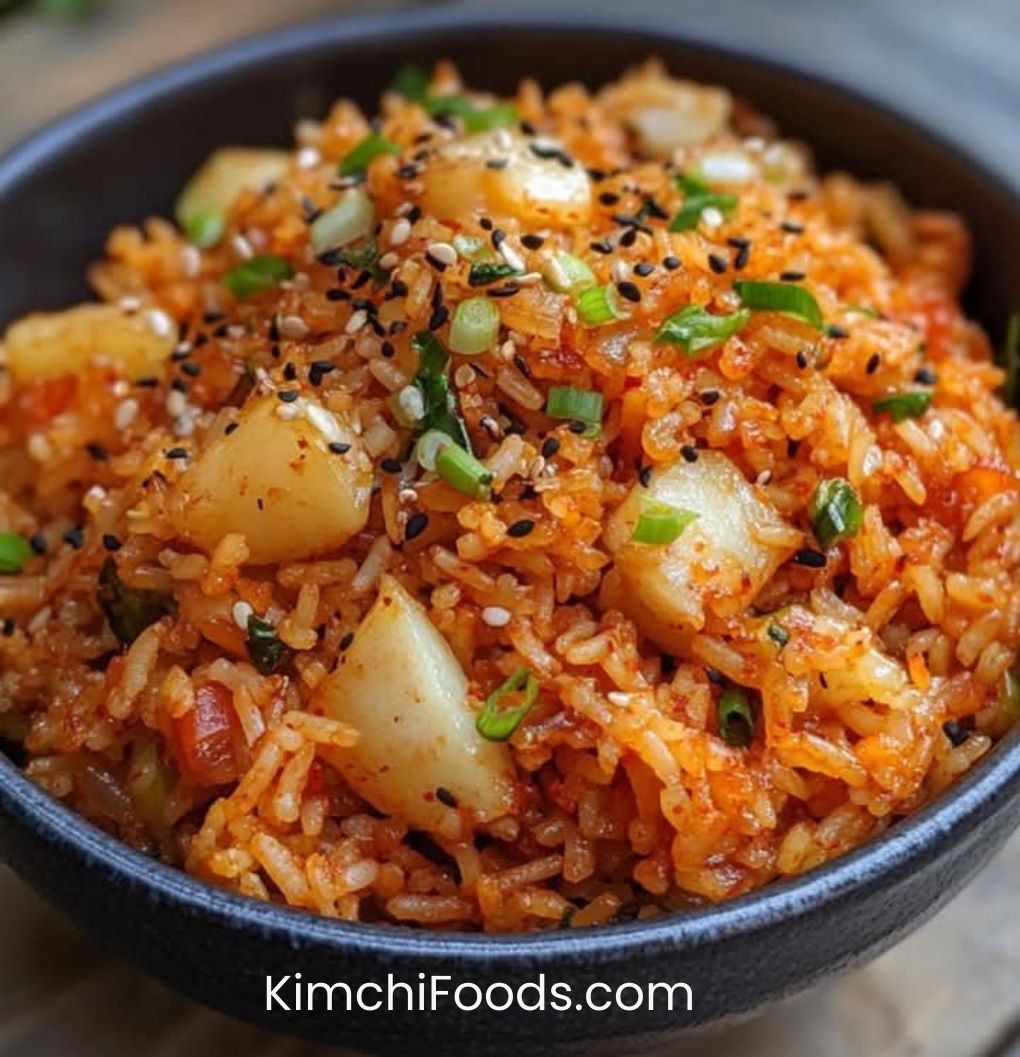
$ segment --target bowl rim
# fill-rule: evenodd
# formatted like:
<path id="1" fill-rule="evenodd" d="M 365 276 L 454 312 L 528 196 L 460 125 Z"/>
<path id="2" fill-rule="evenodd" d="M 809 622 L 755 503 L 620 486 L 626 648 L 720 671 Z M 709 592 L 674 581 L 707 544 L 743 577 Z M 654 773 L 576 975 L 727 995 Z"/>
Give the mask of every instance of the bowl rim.
<path id="1" fill-rule="evenodd" d="M 294 949 L 310 944 L 361 955 L 450 957 L 464 964 L 504 964 L 522 957 L 540 968 L 576 953 L 612 962 L 642 954 L 689 951 L 833 908 L 850 896 L 893 884 L 952 843 L 964 842 L 1020 779 L 1020 729 L 1014 729 L 949 790 L 872 841 L 815 869 L 715 905 L 602 928 L 511 933 L 432 932 L 400 925 L 345 922 L 234 894 L 149 857 L 104 832 L 36 786 L 0 752 L 0 810 L 72 860 L 89 861 L 124 886 L 141 890 L 196 917 L 215 917 L 227 926 L 253 929 Z M 983 184 L 1020 206 L 1020 199 L 1003 174 L 922 121 L 801 61 L 795 63 L 767 48 L 757 51 L 720 42 L 718 35 L 678 25 L 660 14 L 634 25 L 618 14 L 522 10 L 466 10 L 455 7 L 330 16 L 255 35 L 174 63 L 106 93 L 29 134 L 0 158 L 0 194 L 61 147 L 197 82 L 225 76 L 276 56 L 365 41 L 411 42 L 418 33 L 498 32 L 502 27 L 545 34 L 579 32 L 647 38 L 653 54 L 655 39 L 676 42 L 819 86 L 911 131 L 936 149 L 962 158 Z"/>

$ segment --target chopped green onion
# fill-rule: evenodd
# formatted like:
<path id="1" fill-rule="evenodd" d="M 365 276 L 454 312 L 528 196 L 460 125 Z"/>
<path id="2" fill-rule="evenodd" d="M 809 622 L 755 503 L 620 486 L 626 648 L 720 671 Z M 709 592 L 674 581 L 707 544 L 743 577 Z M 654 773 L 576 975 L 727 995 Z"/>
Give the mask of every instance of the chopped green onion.
<path id="1" fill-rule="evenodd" d="M 814 492 L 808 511 L 815 537 L 824 549 L 834 544 L 853 537 L 859 532 L 863 519 L 863 508 L 855 491 L 848 481 L 842 478 L 832 478 L 820 482 Z"/>
<path id="2" fill-rule="evenodd" d="M 271 675 L 276 671 L 290 658 L 291 649 L 280 639 L 274 626 L 252 614 L 248 616 L 246 646 L 250 660 L 258 672 L 263 675 Z"/>
<path id="3" fill-rule="evenodd" d="M 317 217 L 310 226 L 311 243 L 314 254 L 319 257 L 326 252 L 344 247 L 371 234 L 375 226 L 375 210 L 371 199 L 363 188 L 356 188 L 351 190 L 334 206 Z"/>
<path id="4" fill-rule="evenodd" d="M 243 299 L 264 291 L 289 278 L 294 274 L 291 265 L 282 258 L 268 254 L 263 254 L 244 261 L 223 275 L 223 283 L 235 298 Z"/>
<path id="5" fill-rule="evenodd" d="M 601 393 L 567 386 L 555 386 L 550 389 L 547 399 L 546 412 L 550 417 L 584 423 L 591 431 L 596 432 L 601 428 L 603 412 L 603 398 Z"/>
<path id="6" fill-rule="evenodd" d="M 176 612 L 176 603 L 170 594 L 149 589 L 129 587 L 120 577 L 114 559 L 107 558 L 100 570 L 98 579 L 97 600 L 105 615 L 112 631 L 121 643 L 129 646 L 148 627 L 163 617 Z"/>
<path id="7" fill-rule="evenodd" d="M 452 245 L 459 255 L 466 260 L 474 262 L 483 258 L 489 254 L 487 243 L 479 237 L 456 234 L 452 240 Z"/>
<path id="8" fill-rule="evenodd" d="M 419 357 L 419 368 L 413 382 L 423 396 L 424 412 L 421 424 L 423 428 L 440 430 L 466 450 L 470 450 L 470 443 L 465 427 L 455 412 L 455 406 L 446 375 L 447 353 L 436 337 L 429 331 L 419 331 L 412 339 L 412 347 Z"/>
<path id="9" fill-rule="evenodd" d="M 443 480 L 457 491 L 473 499 L 489 500 L 491 496 L 492 473 L 470 453 L 455 444 L 438 449 L 435 458 L 435 470 Z"/>
<path id="10" fill-rule="evenodd" d="M 429 72 L 419 65 L 405 65 L 398 70 L 389 86 L 389 91 L 399 94 L 412 101 L 420 101 L 426 96 L 430 81 Z"/>
<path id="11" fill-rule="evenodd" d="M 0 536 L 0 574 L 16 574 L 22 571 L 25 563 L 33 554 L 32 548 L 28 541 L 21 535 L 4 531 Z"/>
<path id="12" fill-rule="evenodd" d="M 679 345 L 687 356 L 691 358 L 718 345 L 740 331 L 750 319 L 750 312 L 746 309 L 727 315 L 712 315 L 699 305 L 691 304 L 670 316 L 661 326 L 656 336 L 656 342 Z"/>
<path id="13" fill-rule="evenodd" d="M 489 107 L 476 109 L 461 115 L 467 132 L 474 133 L 504 127 L 510 127 L 518 123 L 519 117 L 516 108 L 509 104 L 495 104 Z"/>
<path id="14" fill-rule="evenodd" d="M 919 417 L 927 411 L 933 399 L 933 391 L 929 389 L 922 389 L 886 396 L 874 401 L 871 408 L 877 413 L 887 412 L 897 424 L 911 418 Z"/>
<path id="15" fill-rule="evenodd" d="M 225 229 L 225 218 L 222 212 L 216 209 L 210 208 L 197 210 L 188 218 L 184 228 L 190 243 L 201 249 L 210 248 L 220 241 Z"/>
<path id="16" fill-rule="evenodd" d="M 555 292 L 562 293 L 578 294 L 587 289 L 596 285 L 596 277 L 586 262 L 573 254 L 566 252 L 559 252 L 550 258 L 543 270 L 543 275 L 550 288 Z"/>
<path id="17" fill-rule="evenodd" d="M 533 706 L 538 696 L 540 685 L 536 677 L 526 668 L 520 667 L 514 671 L 508 679 L 489 695 L 482 710 L 476 718 L 476 729 L 485 739 L 493 741 L 506 741 L 515 731 Z M 520 703 L 511 708 L 500 707 L 504 696 L 521 693 Z"/>
<path id="18" fill-rule="evenodd" d="M 1020 721 L 1020 675 L 1016 666 L 1006 671 L 1003 675 L 999 698 L 1000 706 L 1009 722 L 1014 723 Z"/>
<path id="19" fill-rule="evenodd" d="M 578 294 L 575 304 L 582 321 L 588 326 L 597 327 L 614 321 L 628 319 L 630 314 L 623 305 L 613 285 L 608 284 L 603 286 L 594 286 L 584 290 Z"/>
<path id="20" fill-rule="evenodd" d="M 374 159 L 384 154 L 396 155 L 400 153 L 400 147 L 377 132 L 371 132 L 354 147 L 340 162 L 338 166 L 338 173 L 343 176 L 348 176 L 363 172 Z"/>
<path id="21" fill-rule="evenodd" d="M 1003 352 L 1003 362 L 1006 372 L 1006 379 L 1003 392 L 1004 398 L 1007 404 L 1015 407 L 1020 396 L 1020 310 L 1012 313 L 1008 323 L 1006 339 Z"/>
<path id="22" fill-rule="evenodd" d="M 767 632 L 768 636 L 775 644 L 781 648 L 789 642 L 791 637 L 788 630 L 778 623 L 773 622 L 768 625 Z"/>
<path id="23" fill-rule="evenodd" d="M 642 503 L 643 508 L 630 539 L 638 544 L 669 545 L 681 536 L 688 526 L 700 516 L 692 511 L 672 506 L 668 504 L 647 499 Z"/>
<path id="24" fill-rule="evenodd" d="M 470 266 L 468 282 L 472 287 L 485 286 L 512 277 L 522 274 L 520 270 L 506 263 L 493 261 L 477 261 Z"/>
<path id="25" fill-rule="evenodd" d="M 685 192 L 685 198 L 680 210 L 670 222 L 670 231 L 684 231 L 696 229 L 705 209 L 715 208 L 726 217 L 736 209 L 739 199 L 734 193 L 714 193 L 699 180 L 686 176 L 682 176 L 677 179 L 677 186 Z"/>
<path id="26" fill-rule="evenodd" d="M 824 322 L 821 310 L 813 294 L 805 288 L 791 283 L 739 280 L 733 284 L 745 307 L 756 310 L 780 312 L 798 317 L 818 329 L 823 329 Z"/>
<path id="27" fill-rule="evenodd" d="M 463 355 L 476 355 L 493 347 L 498 337 L 500 322 L 499 310 L 493 300 L 484 296 L 476 296 L 460 302 L 456 307 L 451 323 L 449 335 L 449 346 L 451 351 Z"/>
<path id="28" fill-rule="evenodd" d="M 722 692 L 717 703 L 717 714 L 720 737 L 728 744 L 739 747 L 748 747 L 753 740 L 755 723 L 747 692 L 737 688 L 731 688 Z"/>
<path id="29" fill-rule="evenodd" d="M 431 429 L 421 435 L 415 445 L 414 452 L 414 457 L 421 467 L 428 471 L 436 471 L 436 461 L 439 451 L 456 442 L 446 433 L 437 429 Z"/>
<path id="30" fill-rule="evenodd" d="M 845 306 L 845 311 L 848 313 L 863 315 L 869 318 L 876 319 L 880 318 L 879 313 L 873 308 L 867 305 L 855 304 L 850 304 Z"/>

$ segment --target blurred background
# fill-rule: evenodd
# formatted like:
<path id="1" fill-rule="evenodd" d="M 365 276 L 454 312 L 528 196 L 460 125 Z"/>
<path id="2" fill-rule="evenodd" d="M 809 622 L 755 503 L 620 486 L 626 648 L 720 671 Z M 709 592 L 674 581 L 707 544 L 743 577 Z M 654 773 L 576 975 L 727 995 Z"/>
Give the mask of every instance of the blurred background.
<path id="1" fill-rule="evenodd" d="M 828 71 L 830 77 L 887 101 L 955 139 L 1020 188 L 1020 0 L 636 0 L 627 0 L 626 9 L 636 23 L 667 19 L 692 33 Z M 918 933 L 874 964 L 741 1026 L 671 1052 L 682 1057 L 1020 1057 L 1020 920 L 1016 890 L 1020 869 L 1020 835 L 963 895 Z M 239 1025 L 171 994 L 71 929 L 0 865 L 0 1057 L 324 1057 L 325 1053 Z M 431 6 L 422 0 L 0 0 L 0 152 L 43 123 L 118 84 L 187 56 L 252 33 L 324 15 Z M 515 7 L 591 9 L 591 0 L 515 0 Z M 463 0 L 462 7 L 496 7 L 508 0 Z"/>

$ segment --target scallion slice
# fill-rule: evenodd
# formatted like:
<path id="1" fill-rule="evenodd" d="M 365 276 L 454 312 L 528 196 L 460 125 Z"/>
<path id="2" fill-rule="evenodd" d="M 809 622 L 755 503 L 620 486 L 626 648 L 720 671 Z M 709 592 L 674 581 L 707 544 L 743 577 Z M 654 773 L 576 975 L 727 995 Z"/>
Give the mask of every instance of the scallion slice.
<path id="1" fill-rule="evenodd" d="M 1013 312 L 1009 319 L 1002 360 L 1006 373 L 1006 380 L 1003 391 L 1004 399 L 1009 406 L 1015 407 L 1020 396 L 1020 309 Z"/>
<path id="2" fill-rule="evenodd" d="M 615 321 L 628 319 L 630 314 L 623 305 L 613 285 L 609 284 L 601 286 L 594 286 L 584 290 L 577 295 L 575 303 L 578 313 L 585 324 L 591 327 L 598 327 Z"/>
<path id="3" fill-rule="evenodd" d="M 488 107 L 474 109 L 461 115 L 467 132 L 474 133 L 504 127 L 511 127 L 519 121 L 519 116 L 516 108 L 509 104 L 495 104 Z"/>
<path id="4" fill-rule="evenodd" d="M 817 329 L 823 329 L 824 321 L 821 310 L 813 294 L 805 288 L 791 283 L 739 280 L 734 283 L 734 288 L 746 307 L 754 310 L 780 312 L 800 318 Z"/>
<path id="5" fill-rule="evenodd" d="M 550 417 L 580 422 L 586 425 L 590 431 L 596 431 L 601 428 L 603 412 L 603 398 L 601 393 L 594 391 L 565 386 L 555 386 L 550 389 L 547 399 L 546 412 Z"/>
<path id="6" fill-rule="evenodd" d="M 493 347 L 498 339 L 500 323 L 500 316 L 498 308 L 492 299 L 484 296 L 479 296 L 464 300 L 457 305 L 451 323 L 449 337 L 449 346 L 451 351 L 462 355 L 476 355 Z"/>
<path id="7" fill-rule="evenodd" d="M 751 744 L 754 734 L 755 721 L 747 693 L 740 688 L 729 688 L 721 693 L 717 705 L 718 726 L 720 736 L 729 746 L 746 747 Z"/>
<path id="8" fill-rule="evenodd" d="M 33 554 L 32 548 L 28 541 L 21 535 L 9 532 L 2 532 L 0 536 L 0 574 L 16 574 L 22 571 L 25 563 Z"/>
<path id="9" fill-rule="evenodd" d="M 441 479 L 457 491 L 471 498 L 488 501 L 491 497 L 492 473 L 477 459 L 461 447 L 451 444 L 438 450 L 435 456 L 435 469 Z"/>
<path id="10" fill-rule="evenodd" d="M 430 81 L 429 74 L 421 66 L 403 66 L 396 74 L 390 85 L 390 90 L 420 104 L 433 116 L 450 115 L 457 116 L 463 121 L 466 131 L 470 133 L 514 125 L 520 120 L 516 108 L 509 104 L 495 104 L 485 107 L 476 106 L 467 96 L 461 93 L 446 95 L 429 95 L 428 90 Z"/>
<path id="11" fill-rule="evenodd" d="M 677 186 L 685 192 L 684 202 L 670 224 L 670 231 L 687 231 L 697 228 L 704 210 L 711 207 L 716 209 L 726 217 L 737 208 L 739 198 L 733 193 L 715 193 L 699 180 L 685 176 L 677 178 Z"/>
<path id="12" fill-rule="evenodd" d="M 412 101 L 419 101 L 425 97 L 428 89 L 430 78 L 426 69 L 417 65 L 405 65 L 399 69 L 393 78 L 389 86 L 389 91 L 399 94 Z"/>
<path id="13" fill-rule="evenodd" d="M 863 519 L 863 508 L 855 491 L 848 481 L 842 478 L 832 478 L 820 482 L 814 492 L 808 511 L 815 537 L 824 548 L 853 537 L 859 532 Z"/>
<path id="14" fill-rule="evenodd" d="M 210 248 L 218 243 L 225 230 L 225 218 L 222 212 L 216 209 L 210 208 L 197 210 L 186 220 L 185 231 L 189 242 L 198 248 L 205 249 Z"/>
<path id="15" fill-rule="evenodd" d="M 669 545 L 681 536 L 688 526 L 700 516 L 695 512 L 652 500 L 645 500 L 642 505 L 642 510 L 631 536 L 631 542 L 654 545 Z"/>
<path id="16" fill-rule="evenodd" d="M 428 471 L 436 471 L 436 459 L 441 449 L 455 443 L 448 433 L 435 429 L 430 429 L 421 435 L 415 445 L 414 452 L 414 457 L 421 467 Z"/>
<path id="17" fill-rule="evenodd" d="M 285 259 L 269 254 L 263 254 L 244 261 L 223 275 L 223 283 L 235 298 L 244 299 L 266 290 L 293 275 L 293 269 Z"/>
<path id="18" fill-rule="evenodd" d="M 384 154 L 396 155 L 400 153 L 400 147 L 377 132 L 371 132 L 354 147 L 340 162 L 338 166 L 338 173 L 343 176 L 348 176 L 363 172 L 374 159 Z"/>
<path id="19" fill-rule="evenodd" d="M 482 710 L 476 718 L 476 729 L 485 739 L 493 741 L 506 741 L 515 731 L 533 706 L 538 696 L 540 685 L 538 679 L 526 668 L 522 667 L 515 670 L 509 678 L 489 695 Z M 521 694 L 519 703 L 512 707 L 503 707 L 503 699 L 509 695 Z"/>
<path id="20" fill-rule="evenodd" d="M 520 270 L 506 263 L 499 261 L 477 261 L 471 264 L 468 280 L 470 286 L 475 287 L 489 285 L 521 274 Z"/>
<path id="21" fill-rule="evenodd" d="M 671 315 L 661 326 L 656 336 L 656 343 L 665 343 L 679 345 L 688 357 L 692 358 L 720 344 L 741 330 L 750 319 L 750 311 L 746 309 L 727 315 L 712 315 L 701 306 L 692 304 Z"/>
<path id="22" fill-rule="evenodd" d="M 578 294 L 596 285 L 595 275 L 585 261 L 573 254 L 566 252 L 559 252 L 550 258 L 543 270 L 545 281 L 553 291 L 560 293 Z"/>
<path id="23" fill-rule="evenodd" d="M 929 389 L 920 389 L 907 392 L 889 395 L 876 400 L 872 403 L 872 409 L 877 413 L 888 413 L 897 423 L 923 415 L 931 404 L 933 397 L 933 391 Z"/>
<path id="24" fill-rule="evenodd" d="M 358 240 L 372 234 L 375 224 L 375 210 L 371 199 L 362 187 L 349 190 L 338 203 L 315 219 L 310 227 L 311 242 L 314 255 L 320 256 L 328 251 L 345 247 Z"/>

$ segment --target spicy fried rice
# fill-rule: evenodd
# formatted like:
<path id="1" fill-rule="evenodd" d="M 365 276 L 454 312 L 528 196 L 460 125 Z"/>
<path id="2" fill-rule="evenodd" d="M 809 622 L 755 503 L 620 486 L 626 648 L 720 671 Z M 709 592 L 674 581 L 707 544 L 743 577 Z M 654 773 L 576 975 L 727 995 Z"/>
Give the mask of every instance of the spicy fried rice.
<path id="1" fill-rule="evenodd" d="M 522 83 L 512 100 L 466 90 L 452 66 L 401 70 L 374 120 L 343 101 L 320 123 L 300 122 L 293 151 L 224 147 L 183 188 L 175 218 L 115 230 L 89 276 L 100 302 L 15 321 L 3 337 L 0 412 L 0 736 L 39 785 L 117 837 L 216 886 L 341 919 L 498 931 L 598 924 L 716 902 L 810 869 L 879 835 L 970 769 L 1018 717 L 1014 668 L 1020 637 L 1020 493 L 1017 422 L 985 334 L 959 307 L 970 261 L 967 229 L 955 215 L 910 210 L 891 186 L 814 174 L 809 153 L 724 90 L 673 79 L 652 63 L 597 91 Z"/>

